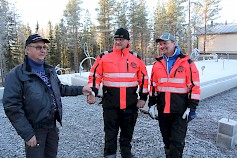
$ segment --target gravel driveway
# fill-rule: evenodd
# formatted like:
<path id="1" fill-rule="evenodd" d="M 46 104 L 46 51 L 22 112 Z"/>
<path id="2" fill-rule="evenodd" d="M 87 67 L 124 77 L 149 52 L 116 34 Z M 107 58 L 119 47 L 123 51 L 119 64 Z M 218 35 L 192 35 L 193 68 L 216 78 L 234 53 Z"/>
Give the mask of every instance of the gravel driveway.
<path id="1" fill-rule="evenodd" d="M 60 137 L 58 158 L 101 158 L 103 155 L 103 140 L 104 134 L 103 130 L 102 109 L 100 105 L 88 105 L 84 96 L 77 97 L 66 97 L 62 98 L 64 111 L 63 116 L 63 127 L 60 127 Z M 237 158 L 237 146 L 233 149 L 226 149 L 216 146 L 216 139 L 218 124 L 218 120 L 229 117 L 230 119 L 237 120 L 237 87 L 228 91 L 214 97 L 201 101 L 197 111 L 198 117 L 189 123 L 189 127 L 186 139 L 186 145 L 184 151 L 184 158 Z M 165 158 L 162 139 L 159 130 L 157 121 L 152 119 L 146 114 L 139 112 L 138 120 L 135 129 L 133 140 L 132 142 L 134 154 L 139 158 Z M 24 154 L 23 141 L 17 134 L 6 117 L 1 104 L 0 106 L 0 158 L 23 158 Z M 120 158 L 119 153 L 118 156 Z"/>

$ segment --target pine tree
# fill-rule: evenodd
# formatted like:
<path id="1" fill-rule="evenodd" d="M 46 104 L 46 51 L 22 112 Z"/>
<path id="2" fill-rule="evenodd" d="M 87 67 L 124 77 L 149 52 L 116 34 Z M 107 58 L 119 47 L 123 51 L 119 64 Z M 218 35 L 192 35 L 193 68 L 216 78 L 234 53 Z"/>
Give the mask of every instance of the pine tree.
<path id="1" fill-rule="evenodd" d="M 80 15 L 82 10 L 80 6 L 81 3 L 82 5 L 82 1 L 80 0 L 70 0 L 68 3 L 64 12 L 64 16 L 67 24 L 68 36 L 66 37 L 70 38 L 70 39 L 73 44 L 70 44 L 69 50 L 72 55 L 73 53 L 71 60 L 72 58 L 73 63 L 72 67 L 74 67 L 75 72 L 78 72 L 79 70 L 79 57 L 78 59 L 79 53 L 79 47 L 78 42 L 80 37 L 79 36 L 79 29 L 81 26 L 80 19 Z"/>

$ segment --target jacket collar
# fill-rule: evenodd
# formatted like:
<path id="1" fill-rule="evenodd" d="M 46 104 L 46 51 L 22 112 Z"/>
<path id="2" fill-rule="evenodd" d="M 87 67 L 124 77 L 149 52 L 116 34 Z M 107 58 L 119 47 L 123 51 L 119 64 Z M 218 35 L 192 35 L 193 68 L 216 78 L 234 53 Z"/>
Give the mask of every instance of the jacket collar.
<path id="1" fill-rule="evenodd" d="M 23 71 L 28 74 L 31 74 L 35 72 L 32 72 L 32 68 L 30 66 L 28 62 L 28 58 L 27 55 L 25 55 L 24 60 L 23 67 Z M 44 62 L 44 68 L 47 69 L 54 69 L 54 67 L 53 67 L 46 62 Z"/>
<path id="2" fill-rule="evenodd" d="M 117 53 L 117 54 L 122 56 L 123 55 L 124 56 L 128 54 L 129 54 L 130 46 L 130 44 L 127 44 L 129 45 L 125 48 L 121 50 L 117 49 L 116 48 L 114 44 L 113 48 L 113 52 Z"/>

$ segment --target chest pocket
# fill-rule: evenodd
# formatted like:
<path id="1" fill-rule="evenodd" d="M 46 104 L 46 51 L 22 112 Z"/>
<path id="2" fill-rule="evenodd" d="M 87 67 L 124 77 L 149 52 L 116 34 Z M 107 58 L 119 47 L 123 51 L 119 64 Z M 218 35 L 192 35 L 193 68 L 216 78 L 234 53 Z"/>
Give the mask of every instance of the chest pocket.
<path id="1" fill-rule="evenodd" d="M 44 82 L 42 81 L 38 81 L 41 79 L 39 78 L 34 79 L 28 78 L 24 80 L 22 80 L 23 92 L 23 99 L 26 100 L 30 99 L 31 98 L 42 98 L 42 94 L 45 93 L 47 93 L 47 87 L 45 86 L 41 86 L 43 85 L 39 82 Z M 27 99 L 26 97 L 27 95 Z"/>
<path id="2" fill-rule="evenodd" d="M 103 72 L 107 73 L 114 72 L 118 71 L 119 69 L 118 70 L 119 64 L 117 62 L 106 60 L 104 60 L 103 63 Z"/>
<path id="3" fill-rule="evenodd" d="M 185 70 L 184 66 L 180 65 L 181 66 L 177 67 L 176 71 L 175 69 L 174 77 L 179 78 L 185 78 L 186 76 L 186 68 Z"/>

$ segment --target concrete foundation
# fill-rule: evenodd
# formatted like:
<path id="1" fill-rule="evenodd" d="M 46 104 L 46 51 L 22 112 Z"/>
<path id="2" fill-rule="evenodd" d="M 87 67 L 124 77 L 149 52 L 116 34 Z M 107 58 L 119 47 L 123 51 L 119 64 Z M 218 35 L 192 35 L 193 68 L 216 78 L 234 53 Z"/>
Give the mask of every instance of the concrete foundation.
<path id="1" fill-rule="evenodd" d="M 237 121 L 231 120 L 226 118 L 222 118 L 222 119 L 218 121 L 218 130 L 216 142 L 218 146 L 219 146 L 230 149 L 234 148 L 237 144 Z"/>

